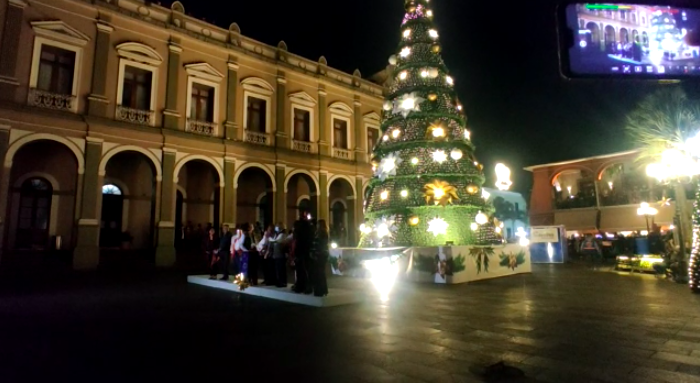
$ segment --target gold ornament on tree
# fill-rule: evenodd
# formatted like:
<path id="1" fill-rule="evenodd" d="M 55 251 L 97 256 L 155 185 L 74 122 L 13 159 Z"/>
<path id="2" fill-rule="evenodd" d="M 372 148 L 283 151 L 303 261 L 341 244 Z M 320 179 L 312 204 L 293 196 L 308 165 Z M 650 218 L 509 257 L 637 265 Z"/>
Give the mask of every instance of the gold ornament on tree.
<path id="1" fill-rule="evenodd" d="M 474 184 L 469 184 L 466 189 L 467 191 L 470 195 L 474 195 L 478 193 L 479 189 L 479 187 L 478 186 Z"/>
<path id="2" fill-rule="evenodd" d="M 439 205 L 446 206 L 448 203 L 451 204 L 456 200 L 460 200 L 457 194 L 457 190 L 455 187 L 444 181 L 433 181 L 435 182 L 425 185 L 425 198 L 427 203 L 434 203 L 435 205 Z"/>
<path id="3" fill-rule="evenodd" d="M 444 139 L 446 136 L 446 129 L 442 126 L 440 121 L 437 121 L 432 124 L 429 127 L 427 136 L 428 134 L 428 139 L 432 138 L 433 139 Z"/>

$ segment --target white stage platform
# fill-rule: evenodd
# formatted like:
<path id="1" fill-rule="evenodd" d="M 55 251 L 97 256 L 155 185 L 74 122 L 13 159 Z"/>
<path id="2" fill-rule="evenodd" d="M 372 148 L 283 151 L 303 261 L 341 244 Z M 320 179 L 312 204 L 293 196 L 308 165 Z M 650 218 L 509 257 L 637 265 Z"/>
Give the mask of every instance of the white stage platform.
<path id="1" fill-rule="evenodd" d="M 329 288 L 329 294 L 325 297 L 316 297 L 312 295 L 298 294 L 291 291 L 290 287 L 284 288 L 280 288 L 269 286 L 251 286 L 241 291 L 238 286 L 230 281 L 210 280 L 208 275 L 194 275 L 186 277 L 189 284 L 190 283 L 235 292 L 240 294 L 263 297 L 292 303 L 316 307 L 329 307 L 353 304 L 363 301 L 363 293 L 345 289 Z"/>

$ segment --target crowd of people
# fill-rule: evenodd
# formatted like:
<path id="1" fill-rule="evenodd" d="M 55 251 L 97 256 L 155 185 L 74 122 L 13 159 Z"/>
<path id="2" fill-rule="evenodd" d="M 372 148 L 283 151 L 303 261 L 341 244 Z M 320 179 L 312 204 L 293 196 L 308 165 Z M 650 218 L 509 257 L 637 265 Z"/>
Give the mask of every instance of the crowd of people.
<path id="1" fill-rule="evenodd" d="M 325 271 L 329 256 L 329 230 L 325 220 L 311 221 L 306 213 L 302 213 L 300 219 L 296 221 L 292 230 L 287 231 L 282 223 L 271 225 L 264 230 L 257 225 L 246 223 L 239 226 L 233 232 L 228 225 L 224 225 L 220 235 L 212 226 L 201 244 L 210 268 L 210 279 L 229 280 L 230 275 L 241 275 L 253 286 L 258 285 L 260 274 L 264 275 L 262 284 L 269 286 L 286 287 L 289 267 L 294 270 L 295 282 L 291 288 L 296 293 L 326 296 L 328 291 Z"/>

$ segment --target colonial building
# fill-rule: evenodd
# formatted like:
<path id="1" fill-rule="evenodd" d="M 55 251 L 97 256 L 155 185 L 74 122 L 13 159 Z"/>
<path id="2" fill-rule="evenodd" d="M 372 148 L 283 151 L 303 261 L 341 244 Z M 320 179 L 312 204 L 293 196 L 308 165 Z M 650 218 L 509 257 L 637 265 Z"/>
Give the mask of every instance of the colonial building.
<path id="1" fill-rule="evenodd" d="M 55 247 L 59 237 L 61 248 L 72 250 L 74 269 L 97 268 L 101 250 L 127 244 L 134 249 L 155 249 L 156 265 L 169 266 L 175 262 L 174 244 L 183 223 L 220 225 L 251 222 L 292 224 L 301 209 L 310 209 L 315 217 L 346 227 L 351 241 L 362 218 L 363 195 L 371 174 L 367 153 L 378 139 L 384 87 L 361 78 L 359 71 L 347 74 L 329 67 L 324 57 L 314 62 L 290 53 L 282 41 L 275 48 L 243 36 L 235 23 L 227 30 L 186 15 L 182 4 L 176 1 L 170 9 L 141 0 L 0 0 L 0 154 L 5 160 L 0 179 L 1 243 L 5 254 L 25 249 L 39 251 Z"/>
<path id="2" fill-rule="evenodd" d="M 618 153 L 532 166 L 524 169 L 533 173 L 533 185 L 530 200 L 529 218 L 531 226 L 564 225 L 569 232 L 588 233 L 608 232 L 607 233 L 642 231 L 647 230 L 647 220 L 651 219 L 664 230 L 673 226 L 676 212 L 675 191 L 667 185 L 660 184 L 646 175 L 645 166 L 636 161 L 638 154 L 637 150 Z M 657 209 L 659 213 L 652 218 L 638 215 L 637 210 L 644 201 Z M 688 184 L 686 190 L 686 196 L 688 200 L 694 199 L 693 184 Z M 685 209 L 690 209 L 692 204 L 690 201 Z"/>

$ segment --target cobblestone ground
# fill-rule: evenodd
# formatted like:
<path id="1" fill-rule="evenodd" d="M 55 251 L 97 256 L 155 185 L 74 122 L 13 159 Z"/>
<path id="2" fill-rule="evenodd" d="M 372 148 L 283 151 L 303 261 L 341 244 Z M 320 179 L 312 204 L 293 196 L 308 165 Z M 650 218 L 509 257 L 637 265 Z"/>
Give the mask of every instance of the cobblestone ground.
<path id="1" fill-rule="evenodd" d="M 487 381 L 522 382 L 700 382 L 700 296 L 692 295 L 686 287 L 651 277 L 590 271 L 579 265 L 537 266 L 532 274 L 463 285 L 446 286 L 399 284 L 386 304 L 372 298 L 361 305 L 316 309 L 185 284 L 183 276 L 157 275 L 126 278 L 115 277 L 77 276 L 68 281 L 4 283 L 0 289 L 0 382 L 70 381 L 126 382 L 143 381 L 198 381 L 202 380 L 280 382 L 479 382 L 484 367 L 500 361 L 524 373 L 525 377 Z M 331 285 L 372 291 L 367 281 L 332 278 Z"/>

